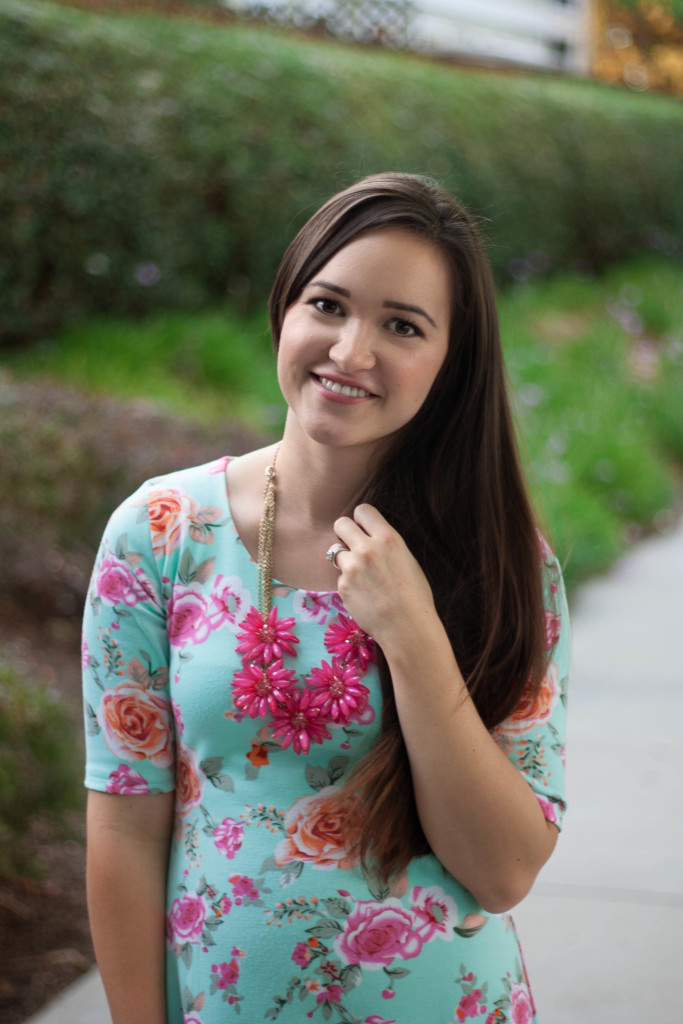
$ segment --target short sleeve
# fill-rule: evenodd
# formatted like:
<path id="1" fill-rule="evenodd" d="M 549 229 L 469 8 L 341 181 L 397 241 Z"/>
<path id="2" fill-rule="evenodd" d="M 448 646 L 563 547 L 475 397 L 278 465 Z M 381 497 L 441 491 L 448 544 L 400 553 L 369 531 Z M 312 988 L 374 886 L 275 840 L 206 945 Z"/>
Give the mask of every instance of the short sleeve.
<path id="1" fill-rule="evenodd" d="M 86 755 L 85 786 L 98 791 L 129 794 L 165 793 L 174 789 L 174 729 L 169 687 L 169 649 L 162 583 L 151 540 L 145 485 L 114 512 L 106 528 L 91 577 L 84 615 L 82 652 Z"/>
<path id="2" fill-rule="evenodd" d="M 571 646 L 569 618 L 565 590 L 560 567 L 554 555 L 546 550 L 543 570 L 546 643 L 549 656 L 546 673 L 536 696 L 523 695 L 514 712 L 494 730 L 494 738 L 533 789 L 546 818 L 560 829 L 566 808 L 565 793 L 565 760 L 567 692 L 569 677 Z"/>

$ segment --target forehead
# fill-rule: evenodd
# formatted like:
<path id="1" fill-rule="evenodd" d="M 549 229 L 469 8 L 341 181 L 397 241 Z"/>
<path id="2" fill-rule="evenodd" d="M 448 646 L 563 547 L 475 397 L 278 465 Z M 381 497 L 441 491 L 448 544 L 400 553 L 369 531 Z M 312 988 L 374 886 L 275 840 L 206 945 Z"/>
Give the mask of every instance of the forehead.
<path id="1" fill-rule="evenodd" d="M 353 285 L 362 291 L 396 289 L 429 294 L 435 302 L 450 304 L 451 294 L 451 272 L 449 262 L 440 248 L 408 228 L 394 226 L 370 229 L 361 233 L 341 247 L 312 277 L 310 283 L 329 277 L 336 277 L 333 283 L 346 287 Z"/>

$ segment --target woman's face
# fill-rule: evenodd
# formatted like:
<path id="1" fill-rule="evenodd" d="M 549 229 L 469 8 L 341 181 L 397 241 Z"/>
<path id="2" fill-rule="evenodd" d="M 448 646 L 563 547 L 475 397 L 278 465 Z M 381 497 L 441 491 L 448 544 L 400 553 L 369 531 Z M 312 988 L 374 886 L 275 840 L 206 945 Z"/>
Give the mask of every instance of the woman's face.
<path id="1" fill-rule="evenodd" d="M 284 316 L 278 352 L 278 378 L 290 412 L 306 435 L 318 443 L 335 447 L 374 446 L 410 421 L 422 405 L 445 358 L 448 347 L 451 311 L 450 269 L 445 257 L 435 246 L 405 228 L 391 227 L 367 231 L 343 247 L 319 270 Z"/>

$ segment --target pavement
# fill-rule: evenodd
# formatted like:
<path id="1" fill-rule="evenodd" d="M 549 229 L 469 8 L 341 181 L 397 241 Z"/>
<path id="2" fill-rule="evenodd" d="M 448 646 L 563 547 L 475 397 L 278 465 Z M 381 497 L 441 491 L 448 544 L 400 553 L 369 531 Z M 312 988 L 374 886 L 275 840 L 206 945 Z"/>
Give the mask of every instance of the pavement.
<path id="1" fill-rule="evenodd" d="M 573 654 L 567 751 L 569 812 L 555 853 L 541 873 L 532 893 L 514 912 L 532 982 L 540 1024 L 673 1024 L 681 1019 L 683 947 L 683 673 L 680 645 L 683 635 L 683 523 L 672 532 L 645 541 L 612 567 L 608 574 L 581 587 L 572 598 Z M 26 1024 L 111 1024 L 98 972 L 93 969 Z"/>

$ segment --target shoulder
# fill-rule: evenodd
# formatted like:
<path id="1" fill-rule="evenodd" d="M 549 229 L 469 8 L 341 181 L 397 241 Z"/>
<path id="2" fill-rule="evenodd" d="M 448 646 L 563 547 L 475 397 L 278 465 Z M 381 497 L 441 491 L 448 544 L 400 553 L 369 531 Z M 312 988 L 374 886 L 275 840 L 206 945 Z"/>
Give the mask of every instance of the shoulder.
<path id="1" fill-rule="evenodd" d="M 118 506 L 111 516 L 106 531 L 108 535 L 151 530 L 156 554 L 167 546 L 168 538 L 184 525 L 195 522 L 209 524 L 225 517 L 229 512 L 225 480 L 225 468 L 231 457 L 227 456 L 218 460 L 149 478 Z"/>

